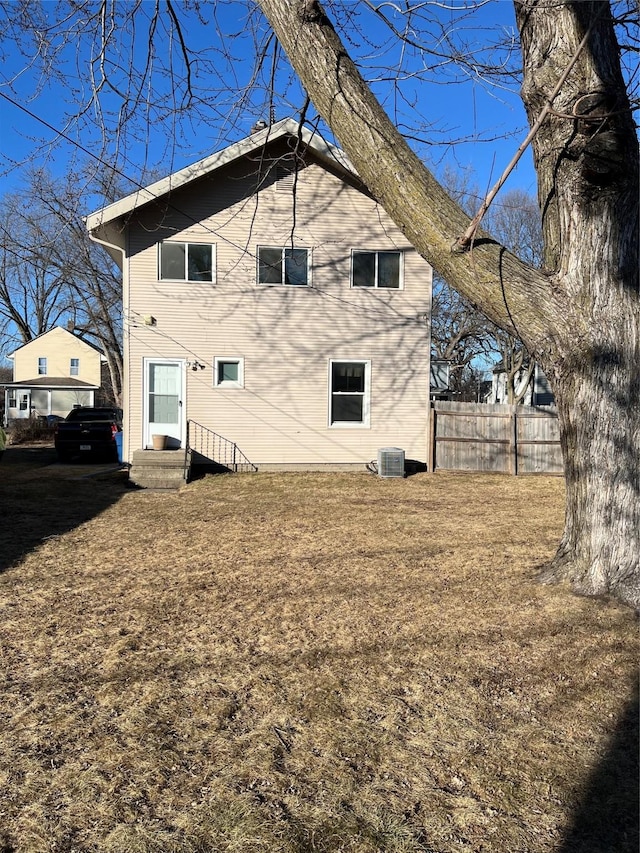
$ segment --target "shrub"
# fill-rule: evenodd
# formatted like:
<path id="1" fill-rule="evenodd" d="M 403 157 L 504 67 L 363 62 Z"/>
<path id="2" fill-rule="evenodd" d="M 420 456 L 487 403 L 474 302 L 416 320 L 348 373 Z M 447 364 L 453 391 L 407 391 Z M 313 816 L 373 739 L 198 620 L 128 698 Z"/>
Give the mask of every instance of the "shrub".
<path id="1" fill-rule="evenodd" d="M 13 421 L 8 428 L 8 444 L 16 445 L 38 441 L 52 441 L 54 433 L 54 426 L 48 424 L 45 420 L 35 419 L 24 419 L 26 420 Z"/>

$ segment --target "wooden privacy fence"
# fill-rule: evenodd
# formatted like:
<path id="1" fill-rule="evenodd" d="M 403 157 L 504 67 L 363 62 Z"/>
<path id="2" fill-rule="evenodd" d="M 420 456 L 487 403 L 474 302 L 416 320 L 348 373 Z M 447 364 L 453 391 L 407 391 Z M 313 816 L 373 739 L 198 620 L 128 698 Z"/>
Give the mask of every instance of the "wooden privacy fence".
<path id="1" fill-rule="evenodd" d="M 441 469 L 513 474 L 539 474 L 562 475 L 563 469 L 556 408 L 492 404 L 434 401 L 431 406 L 428 471 Z"/>

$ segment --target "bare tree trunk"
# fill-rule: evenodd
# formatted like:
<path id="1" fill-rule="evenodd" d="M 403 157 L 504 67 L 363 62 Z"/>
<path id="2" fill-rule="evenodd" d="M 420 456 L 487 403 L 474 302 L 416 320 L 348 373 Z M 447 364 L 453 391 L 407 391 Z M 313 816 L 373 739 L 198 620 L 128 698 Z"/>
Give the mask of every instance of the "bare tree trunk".
<path id="1" fill-rule="evenodd" d="M 638 272 L 638 149 L 621 72 L 609 5 L 601 0 L 567 3 L 550 10 L 534 0 L 515 3 L 524 56 L 523 98 L 531 121 L 586 33 L 590 35 L 573 72 L 554 104 L 554 112 L 533 141 L 542 213 L 546 269 L 553 270 L 551 281 L 565 293 L 568 334 L 537 350 L 551 376 L 559 410 L 567 492 L 565 532 L 557 555 L 545 577 L 570 580 L 577 590 L 589 594 L 613 592 L 622 599 L 639 605 L 638 577 L 640 558 L 640 319 Z"/>
<path id="2" fill-rule="evenodd" d="M 553 3 L 515 0 L 525 65 L 523 95 L 532 125 L 550 97 L 563 70 L 576 63 L 534 145 L 545 240 L 545 271 L 538 271 L 518 260 L 485 234 L 478 234 L 469 253 L 452 249 L 470 221 L 407 146 L 362 79 L 317 0 L 259 0 L 309 94 L 369 188 L 420 253 L 436 268 L 446 281 L 478 305 L 500 327 L 520 338 L 551 380 L 558 401 L 567 486 L 566 529 L 558 552 L 544 579 L 570 580 L 576 590 L 588 594 L 610 593 L 639 606 L 640 504 L 639 448 L 640 444 L 640 308 L 638 286 L 638 152 L 608 3 L 603 0 Z M 588 31 L 586 48 L 577 49 Z"/>
<path id="3" fill-rule="evenodd" d="M 602 594 L 613 592 L 621 599 L 638 606 L 638 566 L 640 558 L 640 376 L 637 368 L 639 356 L 636 325 L 635 355 L 632 346 L 618 344 L 615 358 L 603 353 L 603 363 L 596 368 L 588 363 L 555 380 L 560 383 L 558 403 L 567 492 L 565 530 L 555 559 L 543 575 L 544 580 L 569 580 L 577 591 L 586 594 Z"/>

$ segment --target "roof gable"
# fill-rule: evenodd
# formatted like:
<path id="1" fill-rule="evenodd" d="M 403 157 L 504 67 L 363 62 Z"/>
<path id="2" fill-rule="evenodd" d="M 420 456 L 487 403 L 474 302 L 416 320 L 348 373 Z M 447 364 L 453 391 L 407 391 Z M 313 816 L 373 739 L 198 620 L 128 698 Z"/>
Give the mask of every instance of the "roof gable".
<path id="1" fill-rule="evenodd" d="M 313 153 L 320 162 L 352 179 L 357 178 L 357 173 L 344 152 L 340 149 L 328 143 L 318 134 L 301 125 L 298 121 L 292 118 L 288 118 L 253 134 L 232 145 L 129 195 L 124 198 L 89 215 L 86 219 L 87 229 L 92 232 L 130 214 L 135 210 L 149 203 L 158 201 L 178 189 L 206 176 L 210 176 L 231 163 L 277 142 L 288 136 L 299 139 L 305 147 Z"/>
<path id="2" fill-rule="evenodd" d="M 100 356 L 102 361 L 107 361 L 101 349 L 95 345 L 77 336 L 60 326 L 56 326 L 40 334 L 18 347 L 6 357 L 13 360 L 16 353 L 37 342 L 41 342 L 45 338 L 52 338 L 68 336 L 74 340 L 78 346 L 88 348 Z"/>

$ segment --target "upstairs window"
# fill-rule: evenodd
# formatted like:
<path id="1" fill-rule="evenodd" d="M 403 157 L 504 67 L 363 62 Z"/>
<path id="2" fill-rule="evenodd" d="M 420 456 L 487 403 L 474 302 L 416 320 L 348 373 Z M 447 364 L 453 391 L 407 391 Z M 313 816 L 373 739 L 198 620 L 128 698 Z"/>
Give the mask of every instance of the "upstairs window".
<path id="1" fill-rule="evenodd" d="M 70 358 L 70 376 L 78 376 L 80 371 L 79 368 L 80 362 L 79 358 Z"/>
<path id="2" fill-rule="evenodd" d="M 47 357 L 39 357 L 38 360 L 38 375 L 47 375 Z"/>
<path id="3" fill-rule="evenodd" d="M 160 244 L 159 271 L 160 280 L 172 280 L 196 282 L 214 282 L 215 246 L 210 244 L 188 243 L 165 241 Z"/>
<path id="4" fill-rule="evenodd" d="M 309 284 L 309 250 L 302 248 L 258 247 L 258 282 L 262 284 L 304 286 Z"/>
<path id="5" fill-rule="evenodd" d="M 353 250 L 352 255 L 352 287 L 399 289 L 401 285 L 401 253 L 397 251 L 367 251 Z"/>

